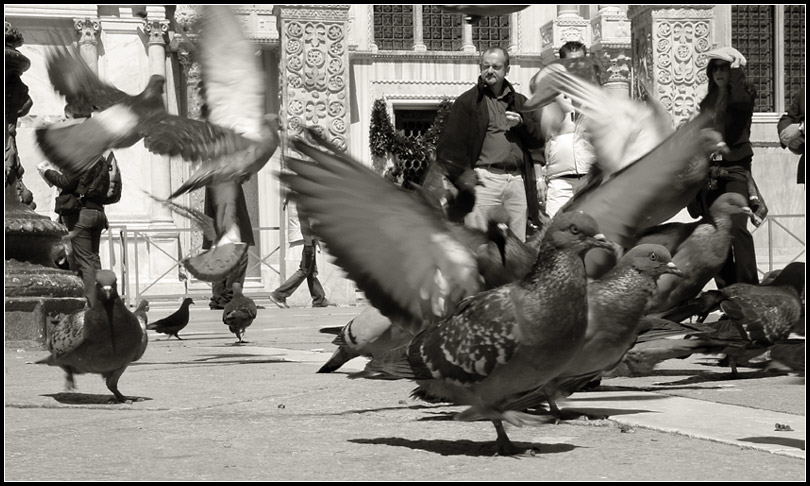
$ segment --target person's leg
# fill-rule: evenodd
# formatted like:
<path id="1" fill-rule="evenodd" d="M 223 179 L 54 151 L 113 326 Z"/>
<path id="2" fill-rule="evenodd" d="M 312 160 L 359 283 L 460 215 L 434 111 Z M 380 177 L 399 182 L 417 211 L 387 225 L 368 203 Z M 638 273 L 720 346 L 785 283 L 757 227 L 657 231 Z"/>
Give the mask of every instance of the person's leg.
<path id="1" fill-rule="evenodd" d="M 312 305 L 315 307 L 323 306 L 327 304 L 325 296 L 325 292 L 317 276 L 318 274 L 316 259 L 316 250 L 314 245 L 312 246 L 305 246 L 302 258 L 302 266 L 306 269 L 307 275 L 307 281 L 310 294 L 312 298 Z"/>
<path id="2" fill-rule="evenodd" d="M 546 207 L 546 212 L 552 219 L 556 214 L 568 201 L 574 194 L 573 186 L 570 179 L 559 177 L 550 180 L 548 183 L 548 187 Z"/>
<path id="3" fill-rule="evenodd" d="M 219 306 L 223 306 L 232 300 L 233 296 L 233 292 L 232 287 L 234 283 L 238 283 L 243 284 L 246 274 L 248 259 L 248 255 L 246 251 L 237 263 L 232 272 L 221 281 L 215 283 L 212 289 L 213 293 L 212 300 L 212 304 L 215 296 L 217 298 L 217 302 Z"/>
<path id="4" fill-rule="evenodd" d="M 92 305 L 95 298 L 95 272 L 101 269 L 101 265 L 99 253 L 101 233 L 106 224 L 106 217 L 103 212 L 90 209 L 82 209 L 79 219 L 74 229 L 75 233 L 72 243 L 74 256 L 85 288 L 85 296 Z"/>
<path id="5" fill-rule="evenodd" d="M 488 224 L 488 217 L 490 209 L 495 206 L 499 206 L 503 205 L 504 199 L 504 190 L 507 184 L 509 175 L 505 174 L 495 174 L 484 169 L 475 169 L 476 172 L 482 185 L 475 186 L 475 204 L 471 212 L 465 217 L 464 222 L 467 226 L 480 229 L 486 231 Z"/>
<path id="6" fill-rule="evenodd" d="M 209 306 L 210 309 L 220 309 L 224 308 L 225 302 L 224 297 L 227 279 L 221 279 L 212 283 L 212 295 L 210 299 Z"/>
<path id="7" fill-rule="evenodd" d="M 754 284 L 759 282 L 756 263 L 756 256 L 753 238 L 747 227 L 749 218 L 746 214 L 733 215 L 734 227 L 731 232 L 732 240 L 728 256 L 726 261 L 715 279 L 716 284 L 718 288 L 740 282 Z M 726 179 L 722 179 L 717 191 L 711 194 L 709 200 L 709 206 L 721 193 L 732 192 L 741 194 L 747 202 L 749 197 L 747 179 L 741 174 L 733 173 Z"/>
<path id="8" fill-rule="evenodd" d="M 293 294 L 300 285 L 307 277 L 307 272 L 304 264 L 305 262 L 305 258 L 306 246 L 304 246 L 301 259 L 298 270 L 283 283 L 272 293 L 274 296 L 284 300 Z"/>
<path id="9" fill-rule="evenodd" d="M 510 217 L 509 226 L 513 233 L 524 242 L 526 239 L 526 232 L 528 217 L 528 207 L 525 186 L 522 176 L 517 176 L 509 175 L 504 194 L 504 201 L 503 205 Z"/>

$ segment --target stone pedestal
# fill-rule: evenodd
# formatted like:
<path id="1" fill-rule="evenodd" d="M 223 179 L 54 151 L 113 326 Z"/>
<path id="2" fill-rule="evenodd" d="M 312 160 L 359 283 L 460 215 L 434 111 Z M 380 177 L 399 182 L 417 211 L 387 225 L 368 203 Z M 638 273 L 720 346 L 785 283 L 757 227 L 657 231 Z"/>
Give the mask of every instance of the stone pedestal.
<path id="1" fill-rule="evenodd" d="M 702 95 L 698 90 L 707 83 L 705 68 L 708 62 L 704 53 L 712 49 L 714 28 L 713 5 L 647 5 L 629 7 L 628 16 L 632 23 L 632 59 L 634 78 L 632 89 L 634 97 L 645 98 L 647 89 L 652 91 L 651 95 L 658 100 L 673 115 L 675 127 L 685 123 L 697 110 L 697 106 Z"/>
<path id="2" fill-rule="evenodd" d="M 6 111 L 4 168 L 5 172 L 4 210 L 5 256 L 4 300 L 5 306 L 5 341 L 33 341 L 44 344 L 46 335 L 46 325 L 48 317 L 71 312 L 84 306 L 83 288 L 82 281 L 72 272 L 60 270 L 55 267 L 55 256 L 67 231 L 65 227 L 34 211 L 35 206 L 31 192 L 23 185 L 22 177 L 24 173 L 16 146 L 16 131 L 18 118 L 27 114 L 32 104 L 27 87 L 21 80 L 21 76 L 30 66 L 30 61 L 16 49 L 23 44 L 23 36 L 6 21 L 5 26 Z"/>

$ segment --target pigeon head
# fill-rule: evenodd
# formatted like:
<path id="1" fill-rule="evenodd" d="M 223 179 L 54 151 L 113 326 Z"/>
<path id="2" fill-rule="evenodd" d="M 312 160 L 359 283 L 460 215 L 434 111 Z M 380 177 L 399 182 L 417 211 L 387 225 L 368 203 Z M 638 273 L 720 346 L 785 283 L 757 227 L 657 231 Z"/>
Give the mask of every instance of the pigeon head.
<path id="1" fill-rule="evenodd" d="M 583 254 L 594 247 L 614 251 L 614 245 L 599 232 L 598 225 L 595 219 L 582 211 L 569 211 L 557 215 L 552 222 L 545 239 L 550 241 L 555 248 L 566 248 L 575 247 Z"/>
<path id="2" fill-rule="evenodd" d="M 720 215 L 726 215 L 745 214 L 750 217 L 754 214 L 748 206 L 744 196 L 737 193 L 726 193 L 719 196 L 712 204 L 709 211 L 711 215 L 715 218 Z"/>
<path id="3" fill-rule="evenodd" d="M 117 297 L 118 297 L 117 288 L 117 278 L 114 272 L 107 270 L 100 270 L 96 272 L 96 280 L 97 294 L 102 301 L 110 301 Z"/>
<path id="4" fill-rule="evenodd" d="M 183 299 L 182 305 L 187 306 L 194 304 L 193 299 L 189 297 L 187 297 Z"/>
<path id="5" fill-rule="evenodd" d="M 667 273 L 682 277 L 684 275 L 671 260 L 671 254 L 664 246 L 657 244 L 641 244 L 628 251 L 620 261 L 620 265 L 627 262 L 639 271 L 652 275 L 656 278 L 663 274 Z"/>
<path id="6" fill-rule="evenodd" d="M 145 299 L 141 299 L 136 309 L 136 311 L 142 311 L 147 312 L 150 310 L 149 305 L 149 301 Z"/>
<path id="7" fill-rule="evenodd" d="M 797 294 L 801 295 L 805 288 L 805 262 L 792 262 L 783 269 L 778 274 L 769 285 L 776 286 L 790 286 L 796 290 Z"/>

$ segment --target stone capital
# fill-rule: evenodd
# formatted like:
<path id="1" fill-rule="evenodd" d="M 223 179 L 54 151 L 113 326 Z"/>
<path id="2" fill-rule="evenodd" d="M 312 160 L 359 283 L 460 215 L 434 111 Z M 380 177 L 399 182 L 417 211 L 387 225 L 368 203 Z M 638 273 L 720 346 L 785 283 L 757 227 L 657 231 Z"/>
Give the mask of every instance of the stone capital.
<path id="1" fill-rule="evenodd" d="M 78 33 L 80 37 L 78 43 L 81 45 L 92 45 L 94 46 L 98 44 L 98 35 L 101 29 L 101 25 L 99 19 L 83 18 L 85 19 L 77 18 L 73 19 L 75 29 Z"/>
<path id="2" fill-rule="evenodd" d="M 143 20 L 144 31 L 148 36 L 148 45 L 166 45 L 166 41 L 169 24 L 169 21 L 165 19 L 153 20 L 147 18 Z"/>

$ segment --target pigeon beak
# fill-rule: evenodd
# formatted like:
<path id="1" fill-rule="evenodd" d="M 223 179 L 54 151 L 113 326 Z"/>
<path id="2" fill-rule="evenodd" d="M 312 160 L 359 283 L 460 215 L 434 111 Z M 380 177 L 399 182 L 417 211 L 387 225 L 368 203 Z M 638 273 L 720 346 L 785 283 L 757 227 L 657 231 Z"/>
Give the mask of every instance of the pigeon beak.
<path id="1" fill-rule="evenodd" d="M 609 250 L 615 254 L 616 250 L 613 242 L 609 240 L 601 233 L 600 233 L 593 236 L 593 238 L 597 243 L 596 247 L 605 249 Z"/>
<path id="2" fill-rule="evenodd" d="M 673 262 L 669 262 L 667 265 L 666 273 L 672 274 L 680 277 L 684 277 L 684 275 Z"/>
<path id="3" fill-rule="evenodd" d="M 102 286 L 102 290 L 105 294 L 108 300 L 109 299 L 112 297 L 112 287 L 108 285 L 104 286 Z"/>

